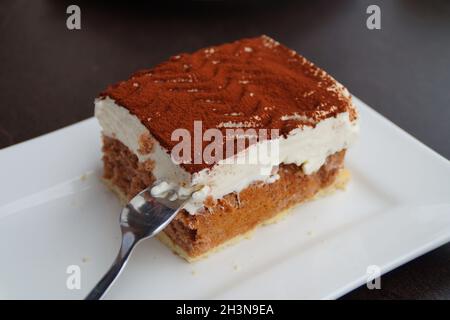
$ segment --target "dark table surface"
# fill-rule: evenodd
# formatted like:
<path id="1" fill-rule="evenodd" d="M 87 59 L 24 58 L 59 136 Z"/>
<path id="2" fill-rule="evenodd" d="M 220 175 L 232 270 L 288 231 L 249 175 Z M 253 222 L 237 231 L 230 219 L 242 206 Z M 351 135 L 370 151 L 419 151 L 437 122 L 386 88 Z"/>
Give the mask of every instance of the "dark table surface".
<path id="1" fill-rule="evenodd" d="M 123 79 L 137 69 L 149 67 L 174 54 L 245 37 L 267 34 L 296 50 L 332 74 L 353 93 L 395 123 L 445 157 L 450 159 L 450 1 L 391 0 L 387 1 L 280 1 L 264 2 L 258 1 L 208 2 L 204 1 L 169 7 L 157 6 L 150 1 L 128 5 L 107 1 L 3 1 L 0 6 L 0 148 L 14 144 L 74 123 L 92 116 L 94 98 L 106 85 Z M 425 299 L 450 299 L 450 244 L 447 244 L 383 276 L 381 290 L 369 290 L 364 286 L 346 295 L 344 299 Z M 66 7 L 73 2 L 81 7 L 82 30 L 70 31 L 66 28 Z M 381 7 L 381 30 L 367 30 L 366 25 L 366 9 L 372 3 Z"/>

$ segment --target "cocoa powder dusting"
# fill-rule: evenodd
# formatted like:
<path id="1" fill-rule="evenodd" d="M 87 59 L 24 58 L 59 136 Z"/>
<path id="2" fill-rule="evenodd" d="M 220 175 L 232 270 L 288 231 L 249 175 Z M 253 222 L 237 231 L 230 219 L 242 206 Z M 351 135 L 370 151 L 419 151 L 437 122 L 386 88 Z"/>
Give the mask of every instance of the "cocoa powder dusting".
<path id="1" fill-rule="evenodd" d="M 211 128 L 217 128 L 224 132 L 228 128 L 280 129 L 280 134 L 285 135 L 295 128 L 305 126 L 314 126 L 321 120 L 348 111 L 352 120 L 357 116 L 350 99 L 334 79 L 300 55 L 266 36 L 256 38 L 244 39 L 231 43 L 199 50 L 191 54 L 186 53 L 175 56 L 151 69 L 136 72 L 131 78 L 111 86 L 101 93 L 101 97 L 108 96 L 137 116 L 150 132 L 169 153 L 179 141 L 171 141 L 171 133 L 178 128 L 183 128 L 193 132 L 194 120 L 202 120 L 204 130 Z M 196 172 L 213 164 L 182 164 L 188 172 Z"/>

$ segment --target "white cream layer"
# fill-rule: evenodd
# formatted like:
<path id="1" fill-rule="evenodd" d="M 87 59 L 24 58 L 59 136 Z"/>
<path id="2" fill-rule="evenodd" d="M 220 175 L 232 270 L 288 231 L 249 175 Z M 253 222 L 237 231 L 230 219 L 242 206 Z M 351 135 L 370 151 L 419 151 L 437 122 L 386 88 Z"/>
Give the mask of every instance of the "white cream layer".
<path id="1" fill-rule="evenodd" d="M 184 207 L 191 214 L 197 213 L 208 196 L 218 199 L 232 192 L 238 192 L 255 182 L 272 183 L 278 178 L 277 169 L 280 163 L 301 165 L 305 174 L 310 174 L 318 170 L 325 162 L 328 156 L 349 147 L 357 137 L 359 129 L 358 121 L 350 121 L 349 114 L 345 112 L 319 122 L 314 128 L 307 126 L 295 129 L 286 137 L 260 142 L 235 155 L 233 161 L 226 159 L 217 163 L 212 169 L 205 169 L 193 174 L 188 173 L 180 166 L 174 163 L 167 152 L 156 140 L 152 152 L 147 155 L 142 155 L 137 151 L 139 138 L 142 134 L 149 134 L 148 130 L 137 117 L 133 115 L 126 109 L 116 104 L 114 100 L 108 98 L 95 100 L 95 114 L 106 136 L 118 139 L 136 155 L 140 161 L 151 159 L 155 164 L 153 173 L 157 181 L 152 193 L 156 196 L 163 196 L 169 189 L 176 189 L 180 198 L 187 198 L 192 192 L 192 196 Z M 270 163 L 249 163 L 245 160 L 259 148 L 265 143 L 270 148 L 278 148 L 277 156 L 270 159 Z"/>

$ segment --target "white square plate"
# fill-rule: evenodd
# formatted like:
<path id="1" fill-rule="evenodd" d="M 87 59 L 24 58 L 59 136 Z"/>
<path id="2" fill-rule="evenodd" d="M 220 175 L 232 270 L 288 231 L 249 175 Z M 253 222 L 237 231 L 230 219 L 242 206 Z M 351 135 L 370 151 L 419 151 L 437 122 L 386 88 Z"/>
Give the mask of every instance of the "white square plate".
<path id="1" fill-rule="evenodd" d="M 376 265 L 384 273 L 450 240 L 450 165 L 448 161 L 401 130 L 356 98 L 361 116 L 361 136 L 359 142 L 348 152 L 347 165 L 353 175 L 346 192 L 338 192 L 326 198 L 300 206 L 289 216 L 276 224 L 261 228 L 252 237 L 194 264 L 189 264 L 176 256 L 155 238 L 138 245 L 125 270 L 108 294 L 107 298 L 183 299 L 208 298 L 243 298 L 294 299 L 337 298 L 367 281 L 367 266 Z M 118 216 L 121 209 L 117 200 L 98 179 L 101 175 L 100 129 L 94 118 L 0 151 L 0 298 L 41 298 L 82 299 L 108 268 L 115 256 L 120 242 Z M 72 265 L 79 266 L 81 273 L 81 289 L 69 290 L 66 285 L 68 277 L 67 268 Z"/>

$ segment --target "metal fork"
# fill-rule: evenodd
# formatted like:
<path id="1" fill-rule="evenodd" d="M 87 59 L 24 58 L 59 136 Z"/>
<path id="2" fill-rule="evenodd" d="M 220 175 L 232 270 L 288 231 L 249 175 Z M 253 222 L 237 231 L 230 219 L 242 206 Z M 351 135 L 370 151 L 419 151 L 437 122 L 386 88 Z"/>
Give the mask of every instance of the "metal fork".
<path id="1" fill-rule="evenodd" d="M 136 245 L 142 240 L 153 237 L 167 226 L 176 215 L 183 204 L 187 200 L 181 200 L 169 201 L 174 195 L 175 191 L 169 191 L 165 198 L 154 198 L 150 191 L 152 187 L 149 187 L 141 192 L 132 199 L 129 202 L 124 208 L 120 216 L 120 223 L 122 234 L 122 241 L 120 250 L 114 262 L 108 271 L 89 294 L 87 295 L 86 300 L 94 300 L 101 299 L 119 275 L 125 266 L 132 251 Z"/>

